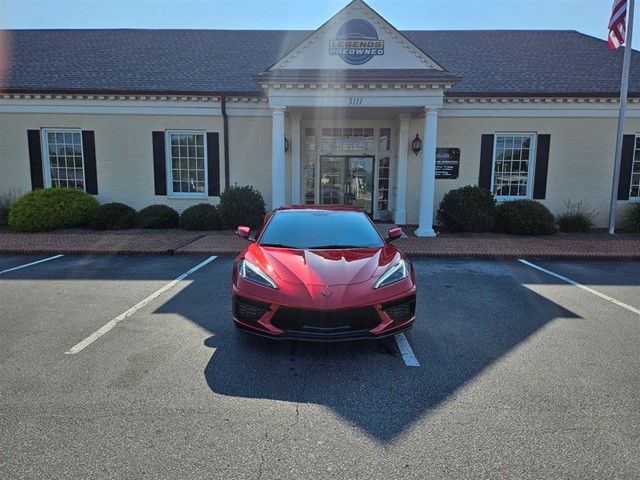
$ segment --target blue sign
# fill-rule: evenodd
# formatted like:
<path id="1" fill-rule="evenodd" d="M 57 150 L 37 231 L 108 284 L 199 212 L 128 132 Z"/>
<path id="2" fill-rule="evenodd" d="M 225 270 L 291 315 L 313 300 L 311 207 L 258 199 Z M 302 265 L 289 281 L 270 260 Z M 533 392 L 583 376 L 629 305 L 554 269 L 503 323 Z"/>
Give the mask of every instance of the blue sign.
<path id="1" fill-rule="evenodd" d="M 345 22 L 339 29 L 336 35 L 336 39 L 329 42 L 329 55 L 338 55 L 346 63 L 352 65 L 362 65 L 368 62 L 376 55 L 384 55 L 384 40 L 379 40 L 376 29 L 367 21 L 360 19 L 352 19 Z"/>

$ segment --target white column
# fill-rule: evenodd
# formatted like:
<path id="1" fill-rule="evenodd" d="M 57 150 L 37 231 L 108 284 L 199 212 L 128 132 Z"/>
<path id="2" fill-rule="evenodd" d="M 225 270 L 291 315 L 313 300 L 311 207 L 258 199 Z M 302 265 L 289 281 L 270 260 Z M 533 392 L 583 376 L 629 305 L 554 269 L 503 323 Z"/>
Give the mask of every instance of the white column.
<path id="1" fill-rule="evenodd" d="M 291 153 L 291 204 L 301 204 L 301 160 L 300 156 L 301 152 L 301 141 L 300 128 L 301 114 L 291 115 L 291 137 L 289 141 Z"/>
<path id="2" fill-rule="evenodd" d="M 416 236 L 423 237 L 433 237 L 437 235 L 433 229 L 433 217 L 435 190 L 435 168 L 437 136 L 437 125 L 438 113 L 437 109 L 426 108 L 425 121 L 423 139 L 423 155 L 419 218 L 419 227 L 415 232 Z"/>
<path id="3" fill-rule="evenodd" d="M 286 171 L 284 142 L 285 134 L 285 124 L 284 107 L 272 108 L 272 208 L 274 209 L 284 205 L 286 201 L 285 194 L 285 183 Z"/>
<path id="4" fill-rule="evenodd" d="M 410 115 L 403 113 L 400 117 L 400 129 L 398 139 L 398 161 L 396 181 L 396 191 L 395 208 L 394 223 L 401 225 L 406 224 L 406 204 L 407 194 L 408 168 L 409 134 Z"/>

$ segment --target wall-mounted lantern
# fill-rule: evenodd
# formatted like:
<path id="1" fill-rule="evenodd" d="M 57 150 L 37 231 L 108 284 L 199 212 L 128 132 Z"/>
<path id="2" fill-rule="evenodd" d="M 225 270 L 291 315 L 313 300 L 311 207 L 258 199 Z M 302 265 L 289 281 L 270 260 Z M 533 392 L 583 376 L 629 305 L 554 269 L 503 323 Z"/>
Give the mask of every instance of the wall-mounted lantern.
<path id="1" fill-rule="evenodd" d="M 418 134 L 417 132 L 416 135 L 414 139 L 411 144 L 412 151 L 414 152 L 417 157 L 418 153 L 422 150 L 423 143 Z"/>
<path id="2" fill-rule="evenodd" d="M 284 140 L 284 145 L 285 151 L 286 153 L 289 149 L 289 142 L 287 138 L 286 137 L 285 135 Z"/>

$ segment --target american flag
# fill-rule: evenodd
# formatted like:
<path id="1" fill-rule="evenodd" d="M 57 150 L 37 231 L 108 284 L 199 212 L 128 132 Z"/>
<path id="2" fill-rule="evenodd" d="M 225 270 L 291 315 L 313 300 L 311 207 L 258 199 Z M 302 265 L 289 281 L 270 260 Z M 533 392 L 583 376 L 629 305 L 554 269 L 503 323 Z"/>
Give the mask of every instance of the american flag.
<path id="1" fill-rule="evenodd" d="M 615 50 L 624 43 L 626 34 L 626 24 L 627 0 L 614 0 L 611 17 L 609 22 L 608 45 L 611 50 Z"/>

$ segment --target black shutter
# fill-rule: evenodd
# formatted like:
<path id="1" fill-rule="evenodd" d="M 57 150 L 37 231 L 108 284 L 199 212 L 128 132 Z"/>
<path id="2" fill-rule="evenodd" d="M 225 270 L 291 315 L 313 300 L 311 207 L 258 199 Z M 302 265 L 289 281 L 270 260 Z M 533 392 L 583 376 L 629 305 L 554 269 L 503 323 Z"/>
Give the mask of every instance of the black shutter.
<path id="1" fill-rule="evenodd" d="M 97 171 L 95 145 L 95 136 L 94 131 L 82 131 L 82 137 L 84 157 L 85 183 L 85 191 L 90 194 L 94 195 L 98 195 Z"/>
<path id="2" fill-rule="evenodd" d="M 622 148 L 619 180 L 617 198 L 619 200 L 628 200 L 630 191 L 631 180 L 635 139 L 635 135 L 623 135 L 623 141 Z"/>
<path id="3" fill-rule="evenodd" d="M 42 157 L 40 130 L 28 130 L 28 142 L 29 158 L 31 179 L 32 189 L 44 188 L 44 181 Z"/>
<path id="4" fill-rule="evenodd" d="M 208 196 L 220 196 L 220 161 L 219 138 L 219 134 L 216 132 L 207 132 L 207 146 L 208 192 Z"/>
<path id="5" fill-rule="evenodd" d="M 534 180 L 533 199 L 545 199 L 548 173 L 548 169 L 550 146 L 550 134 L 539 134 L 537 137 L 537 141 Z"/>
<path id="6" fill-rule="evenodd" d="M 153 159 L 154 183 L 155 195 L 166 195 L 167 191 L 166 155 L 165 150 L 165 133 L 162 131 L 156 131 L 152 133 Z"/>
<path id="7" fill-rule="evenodd" d="M 493 167 L 494 141 L 494 134 L 482 134 L 481 147 L 480 164 L 478 185 L 482 188 L 489 190 L 491 189 L 491 176 Z"/>

